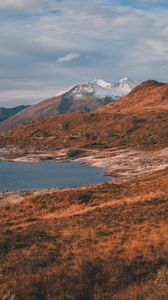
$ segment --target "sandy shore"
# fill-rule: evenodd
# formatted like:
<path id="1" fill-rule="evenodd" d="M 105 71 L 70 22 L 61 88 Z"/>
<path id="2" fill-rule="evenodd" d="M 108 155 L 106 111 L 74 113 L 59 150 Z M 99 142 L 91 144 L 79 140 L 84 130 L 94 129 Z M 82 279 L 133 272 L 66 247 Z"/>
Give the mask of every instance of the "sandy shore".
<path id="1" fill-rule="evenodd" d="M 55 192 L 55 191 L 59 189 L 46 189 L 42 190 L 39 190 L 23 191 L 1 192 L 0 193 L 0 208 L 3 207 L 5 207 L 9 205 L 13 205 L 18 203 L 31 197 L 34 196 L 42 195 L 43 194 Z"/>
<path id="2" fill-rule="evenodd" d="M 26 153 L 26 154 L 21 151 L 18 151 L 18 149 L 13 149 L 10 151 L 3 148 L 0 148 L 0 160 L 8 160 L 16 162 L 31 162 L 50 161 L 65 161 L 67 157 L 67 151 L 66 149 L 54 151 L 43 153 L 38 152 L 38 153 L 34 152 Z"/>
<path id="3" fill-rule="evenodd" d="M 0 192 L 0 208 L 6 206 L 15 204 L 25 199 L 31 195 L 32 193 L 28 191 L 24 192 L 20 191 L 15 191 L 13 192 Z"/>

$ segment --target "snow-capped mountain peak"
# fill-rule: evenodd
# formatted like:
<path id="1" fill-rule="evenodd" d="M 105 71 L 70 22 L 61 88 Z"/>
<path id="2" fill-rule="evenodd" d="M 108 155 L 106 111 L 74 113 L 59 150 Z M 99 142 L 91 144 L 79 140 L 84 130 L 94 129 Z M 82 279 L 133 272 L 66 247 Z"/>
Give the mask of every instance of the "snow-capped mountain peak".
<path id="1" fill-rule="evenodd" d="M 112 86 L 113 86 L 114 93 L 119 96 L 122 96 L 128 94 L 134 87 L 138 85 L 138 82 L 137 82 L 126 77 L 123 77 L 125 78 L 119 80 L 115 82 L 114 82 Z"/>
<path id="2" fill-rule="evenodd" d="M 122 96 L 126 95 L 127 94 L 138 84 L 137 82 L 127 78 L 128 77 L 124 77 L 124 78 L 117 81 L 113 83 L 109 83 L 105 81 L 102 79 L 96 79 L 90 82 L 85 82 L 78 84 L 74 85 L 59 92 L 56 96 L 62 96 L 79 98 L 87 96 L 94 96 L 98 98 L 103 98 L 108 97 L 112 100 L 115 100 Z"/>
<path id="3" fill-rule="evenodd" d="M 130 79 L 126 77 L 124 77 L 124 78 L 117 81 L 113 83 L 114 88 L 116 86 L 124 87 L 122 86 L 127 86 L 131 88 L 133 86 L 137 85 L 138 83 L 137 82 Z"/>
<path id="4" fill-rule="evenodd" d="M 112 84 L 105 81 L 101 79 L 96 79 L 94 80 L 90 83 L 95 84 L 103 88 L 111 88 Z"/>

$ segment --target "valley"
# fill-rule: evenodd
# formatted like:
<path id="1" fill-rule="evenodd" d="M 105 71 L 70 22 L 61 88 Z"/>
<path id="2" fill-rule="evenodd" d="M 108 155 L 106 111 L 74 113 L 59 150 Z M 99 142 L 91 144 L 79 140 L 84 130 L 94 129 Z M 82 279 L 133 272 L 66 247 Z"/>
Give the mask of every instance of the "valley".
<path id="1" fill-rule="evenodd" d="M 0 0 L 0 178 L 0 300 L 168 300 L 168 0 L 144 0 L 136 1 L 122 0 Z"/>
<path id="2" fill-rule="evenodd" d="M 17 299 L 65 299 L 76 300 L 80 299 L 109 300 L 161 300 L 167 297 L 155 282 L 159 271 L 168 266 L 168 140 L 167 132 L 168 126 L 168 84 L 160 83 L 152 80 L 148 80 L 137 86 L 127 95 L 116 101 L 91 112 L 71 112 L 33 121 L 17 126 L 7 132 L 1 131 L 0 146 L 1 160 L 16 163 L 56 162 L 60 163 L 68 161 L 77 163 L 81 162 L 87 165 L 104 168 L 107 175 L 114 177 L 112 181 L 97 184 L 71 188 L 67 187 L 61 189 L 55 188 L 40 190 L 8 192 L 0 193 L 0 207 L 1 212 L 0 223 L 1 228 L 0 237 L 0 282 L 1 286 L 0 297 L 5 297 Z"/>

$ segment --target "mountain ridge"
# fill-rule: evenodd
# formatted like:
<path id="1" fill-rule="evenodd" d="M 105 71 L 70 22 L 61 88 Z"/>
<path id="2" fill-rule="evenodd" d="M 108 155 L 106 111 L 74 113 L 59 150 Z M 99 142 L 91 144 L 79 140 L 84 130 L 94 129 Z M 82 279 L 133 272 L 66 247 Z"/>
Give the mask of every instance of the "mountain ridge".
<path id="1" fill-rule="evenodd" d="M 127 95 L 119 99 L 119 101 L 111 103 L 101 108 L 89 113 L 85 113 L 81 112 L 62 114 L 42 120 L 27 123 L 12 129 L 9 134 L 11 142 L 17 145 L 21 144 L 29 147 L 32 142 L 34 149 L 40 149 L 42 144 L 44 149 L 80 148 L 78 149 L 119 147 L 132 147 L 144 149 L 154 149 L 168 147 L 167 132 L 168 108 L 168 83 L 164 84 L 160 83 L 154 84 L 148 81 L 136 88 Z"/>
<path id="2" fill-rule="evenodd" d="M 24 112 L 20 112 L 14 116 L 10 117 L 8 120 L 4 121 L 0 124 L 0 131 L 6 131 L 15 126 L 31 121 L 39 119 L 43 119 L 60 114 L 71 112 L 88 112 L 93 111 L 105 105 L 118 99 L 132 90 L 133 87 L 137 86 L 137 82 L 136 82 L 125 77 L 125 78 L 113 83 L 108 83 L 103 80 L 94 80 L 90 82 L 86 82 L 74 85 L 63 90 L 59 92 L 53 97 L 42 101 L 27 108 Z"/>
<path id="3" fill-rule="evenodd" d="M 26 105 L 19 105 L 19 106 L 8 108 L 4 107 L 0 107 L 0 122 L 2 122 L 14 115 L 21 111 L 22 111 L 30 106 Z"/>
<path id="4" fill-rule="evenodd" d="M 111 97 L 111 99 L 116 99 L 130 92 L 134 87 L 138 85 L 138 82 L 137 82 L 126 77 L 123 77 L 125 78 L 119 80 L 112 83 L 107 82 L 102 79 L 96 79 L 92 81 L 88 81 L 79 83 L 71 86 L 58 92 L 55 96 L 63 96 L 63 95 L 68 93 L 72 93 L 76 94 L 80 96 L 87 95 L 95 95 L 101 98 L 102 97 Z"/>

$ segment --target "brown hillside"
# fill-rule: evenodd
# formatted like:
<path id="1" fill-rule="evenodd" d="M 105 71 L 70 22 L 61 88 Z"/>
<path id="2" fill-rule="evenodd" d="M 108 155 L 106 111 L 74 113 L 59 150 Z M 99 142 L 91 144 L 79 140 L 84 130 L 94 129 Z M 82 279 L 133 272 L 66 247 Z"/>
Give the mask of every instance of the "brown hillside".
<path id="1" fill-rule="evenodd" d="M 148 110 L 153 111 L 168 109 L 168 83 L 160 83 L 156 81 L 152 80 L 148 80 L 139 85 L 132 90 L 128 95 L 121 98 L 119 102 L 109 104 L 106 106 L 97 110 L 100 112 L 111 112 L 120 111 L 125 113 L 130 112 L 138 112 L 142 110 Z"/>
<path id="2" fill-rule="evenodd" d="M 137 87 L 127 96 L 122 98 L 116 103 L 110 104 L 92 113 L 71 113 L 62 115 L 44 120 L 31 122 L 15 128 L 10 131 L 10 142 L 23 147 L 30 146 L 36 149 L 43 147 L 43 149 L 59 149 L 63 147 L 91 148 L 94 147 L 135 147 L 147 149 L 151 149 L 160 147 L 164 147 L 168 145 L 168 84 L 159 83 L 154 81 L 146 81 Z"/>
<path id="3" fill-rule="evenodd" d="M 72 97 L 66 97 L 66 95 L 58 97 L 59 96 L 57 96 L 40 102 L 29 107 L 22 112 L 20 112 L 4 121 L 0 123 L 0 131 L 6 131 L 20 124 L 23 124 L 29 122 L 33 120 L 43 119 L 60 114 L 62 114 L 70 112 L 86 112 L 93 111 L 102 106 L 112 101 L 108 98 L 109 97 L 100 99 L 93 96 L 83 96 L 82 98 L 76 99 Z"/>
<path id="4" fill-rule="evenodd" d="M 64 147 L 90 148 L 95 147 L 111 147 L 115 146 L 120 147 L 132 147 L 149 148 L 164 147 L 168 145 L 167 124 L 168 126 L 168 110 L 156 112 L 144 112 L 124 114 L 97 113 L 93 114 L 65 114 L 67 115 L 52 118 L 42 121 L 38 121 L 17 127 L 11 131 L 9 141 L 13 144 L 24 147 L 33 147 L 40 150 L 42 145 L 44 149 L 60 149 Z"/>
<path id="5" fill-rule="evenodd" d="M 136 300 L 140 299 L 157 300 L 168 300 L 154 283 L 154 278 L 157 271 L 162 266 L 168 265 L 168 225 L 167 221 L 168 215 L 167 207 L 168 196 L 168 171 L 164 170 L 144 177 L 90 187 L 52 192 L 47 192 L 28 199 L 16 205 L 0 209 L 0 299 L 32 300 L 36 299 L 55 300 L 98 300 Z"/>

